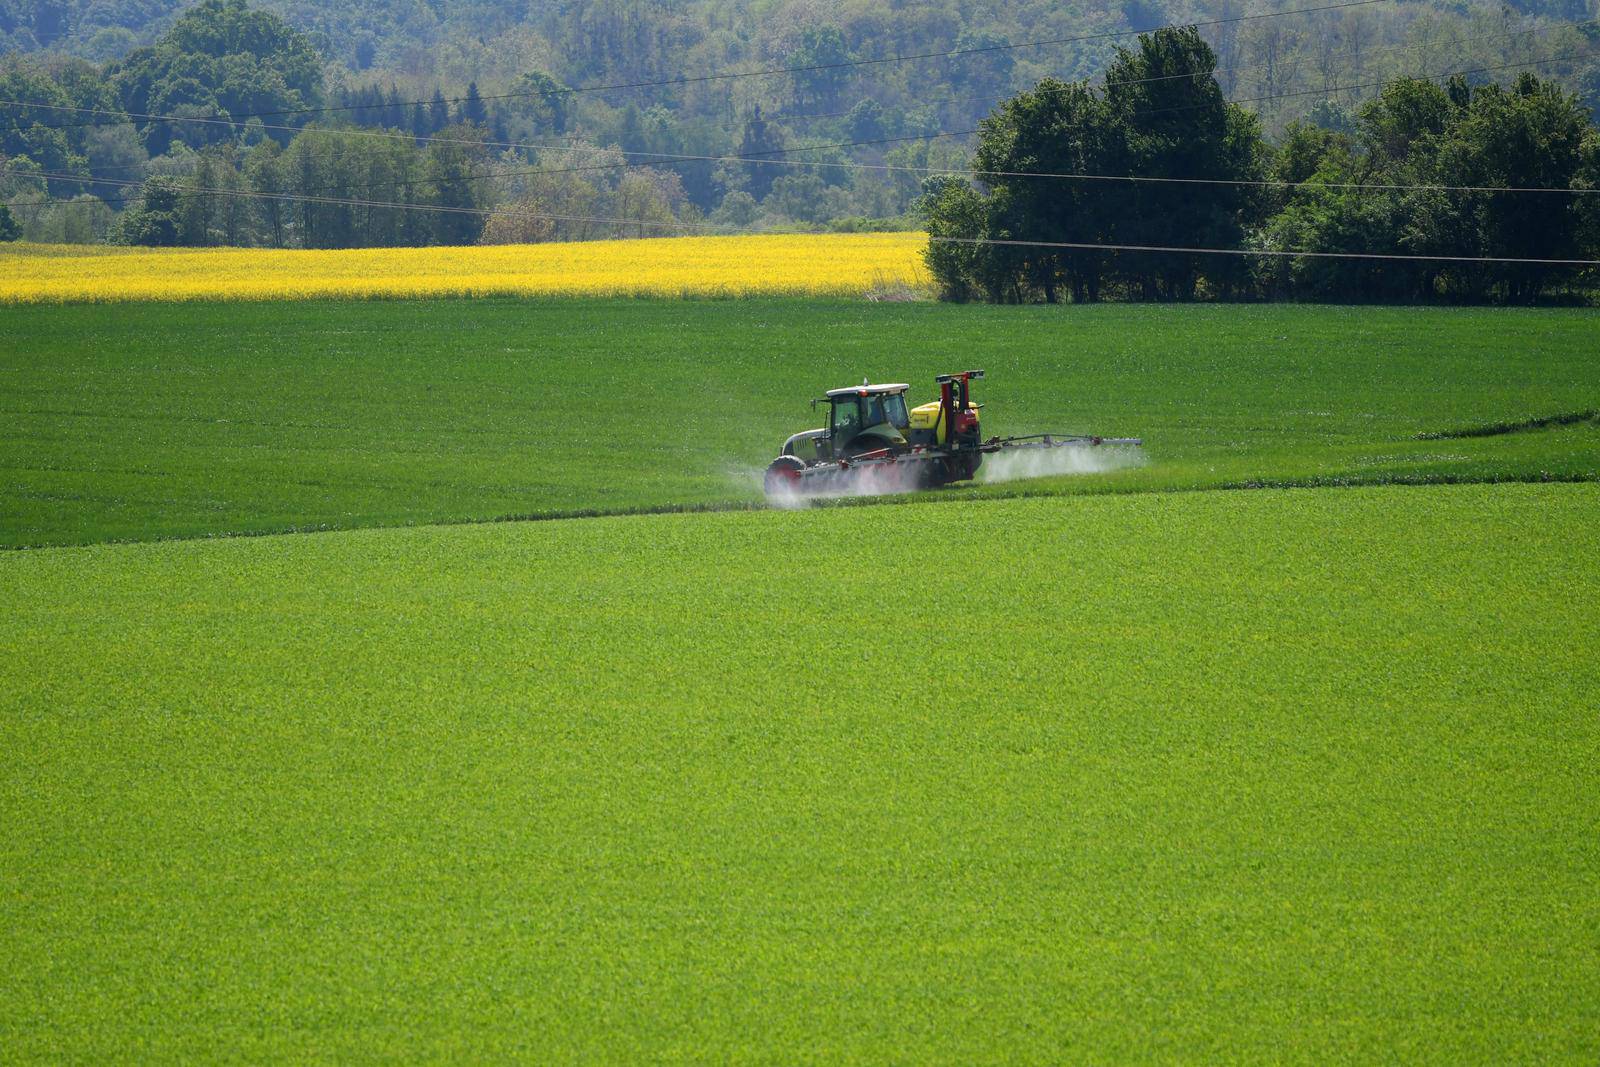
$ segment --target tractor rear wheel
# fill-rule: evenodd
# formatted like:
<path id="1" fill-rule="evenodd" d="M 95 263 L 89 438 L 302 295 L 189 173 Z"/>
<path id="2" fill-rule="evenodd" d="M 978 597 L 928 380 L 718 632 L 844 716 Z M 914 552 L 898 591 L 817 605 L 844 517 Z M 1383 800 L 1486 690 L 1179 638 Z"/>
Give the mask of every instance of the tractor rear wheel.
<path id="1" fill-rule="evenodd" d="M 804 461 L 794 455 L 780 455 L 771 462 L 766 470 L 764 478 L 764 489 L 768 497 L 790 496 L 798 494 L 800 490 L 802 473 L 807 467 Z"/>
<path id="2" fill-rule="evenodd" d="M 928 470 L 925 478 L 924 487 L 930 488 L 943 486 L 948 484 L 973 478 L 981 462 L 981 455 L 973 454 L 958 454 L 935 460 L 927 464 Z"/>

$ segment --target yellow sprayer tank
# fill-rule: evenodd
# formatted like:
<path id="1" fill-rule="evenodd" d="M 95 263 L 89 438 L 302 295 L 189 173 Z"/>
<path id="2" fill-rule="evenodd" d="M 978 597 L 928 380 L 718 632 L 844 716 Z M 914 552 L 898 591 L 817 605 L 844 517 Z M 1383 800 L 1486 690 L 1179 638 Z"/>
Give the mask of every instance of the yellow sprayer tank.
<path id="1" fill-rule="evenodd" d="M 942 407 L 940 401 L 933 401 L 913 408 L 909 413 L 909 428 L 913 431 L 938 431 L 934 440 L 936 444 L 945 444 L 949 428 L 940 419 Z"/>

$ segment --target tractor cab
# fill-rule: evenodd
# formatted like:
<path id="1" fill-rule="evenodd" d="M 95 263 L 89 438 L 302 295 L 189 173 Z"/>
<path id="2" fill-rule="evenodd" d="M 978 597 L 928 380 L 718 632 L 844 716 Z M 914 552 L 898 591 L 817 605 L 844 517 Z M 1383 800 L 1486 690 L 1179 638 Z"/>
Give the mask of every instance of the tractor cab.
<path id="1" fill-rule="evenodd" d="M 864 382 L 861 386 L 831 390 L 823 397 L 812 401 L 813 409 L 820 404 L 828 405 L 828 421 L 826 426 L 792 435 L 783 446 L 781 455 L 798 457 L 808 464 L 845 460 L 886 449 L 903 453 L 911 447 L 908 437 L 913 425 L 913 414 L 908 410 L 905 398 L 909 385 L 903 383 L 874 385 Z"/>
<path id="2" fill-rule="evenodd" d="M 833 457 L 844 457 L 885 449 L 902 450 L 907 447 L 906 433 L 910 426 L 910 416 L 904 397 L 910 385 L 900 384 L 864 385 L 857 387 L 832 390 L 825 395 L 830 408 L 827 436 Z"/>

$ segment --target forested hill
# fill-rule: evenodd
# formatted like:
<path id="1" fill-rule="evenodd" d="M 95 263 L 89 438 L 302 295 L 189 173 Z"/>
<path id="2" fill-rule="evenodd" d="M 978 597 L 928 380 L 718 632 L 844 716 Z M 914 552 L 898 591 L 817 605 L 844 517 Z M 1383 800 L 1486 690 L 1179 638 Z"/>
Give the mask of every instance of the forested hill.
<path id="1" fill-rule="evenodd" d="M 328 66 L 330 88 L 393 84 L 408 100 L 438 87 L 455 97 L 473 80 L 486 92 L 509 89 L 530 70 L 569 86 L 664 80 L 707 72 L 825 64 L 1152 28 L 1163 23 L 1205 22 L 1262 10 L 1319 6 L 1328 0 L 1261 3 L 1234 0 L 1095 0 L 1085 5 L 1036 0 L 883 4 L 874 0 L 596 0 L 589 2 L 448 0 L 265 0 L 251 6 L 279 14 L 307 38 Z M 1270 98 L 1257 107 L 1271 127 L 1305 113 L 1312 104 L 1291 91 L 1361 84 L 1437 66 L 1462 68 L 1574 51 L 1572 43 L 1600 48 L 1598 37 L 1544 41 L 1510 34 L 1555 23 L 1586 23 L 1600 14 L 1600 0 L 1512 0 L 1508 3 L 1396 0 L 1315 15 L 1230 24 L 1206 33 L 1219 57 L 1219 80 L 1229 94 Z M 594 112 L 661 106 L 677 117 L 729 122 L 759 104 L 767 109 L 832 113 L 868 98 L 886 111 L 890 132 L 975 119 L 1006 95 L 1048 76 L 1071 79 L 1103 71 L 1118 41 L 1102 39 L 816 72 L 806 77 L 695 84 L 674 91 L 610 92 L 584 102 Z M 160 39 L 191 0 L 0 0 L 0 51 L 45 51 L 105 62 Z M 1572 87 L 1600 104 L 1600 63 L 1577 63 Z"/>

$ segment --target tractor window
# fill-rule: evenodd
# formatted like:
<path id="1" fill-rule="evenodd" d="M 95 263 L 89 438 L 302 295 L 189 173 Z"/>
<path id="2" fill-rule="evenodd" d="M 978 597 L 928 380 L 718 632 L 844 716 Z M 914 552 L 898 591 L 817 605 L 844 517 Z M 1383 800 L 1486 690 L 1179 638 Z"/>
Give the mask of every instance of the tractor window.
<path id="1" fill-rule="evenodd" d="M 862 427 L 860 410 L 857 398 L 839 398 L 833 403 L 831 428 L 835 440 L 845 441 L 854 436 Z"/>
<path id="2" fill-rule="evenodd" d="M 902 431 L 909 427 L 909 418 L 903 394 L 895 394 L 884 397 L 884 405 L 886 420 Z"/>
<path id="3" fill-rule="evenodd" d="M 869 427 L 888 423 L 903 431 L 910 425 L 903 396 L 898 394 L 880 394 L 864 399 L 865 410 L 864 426 Z"/>

